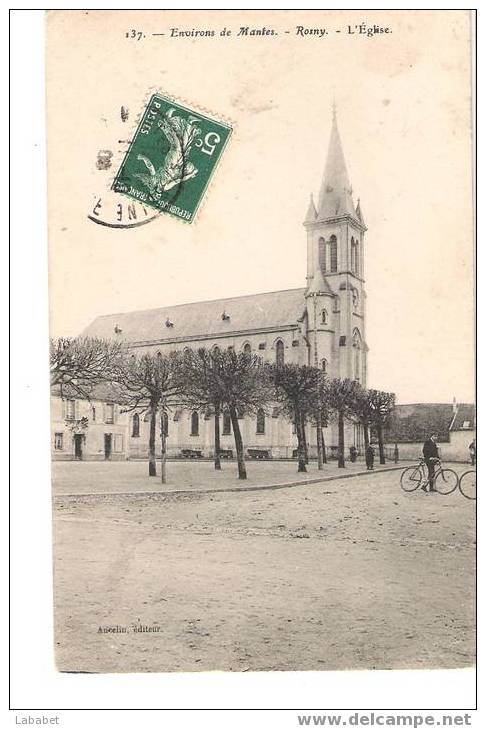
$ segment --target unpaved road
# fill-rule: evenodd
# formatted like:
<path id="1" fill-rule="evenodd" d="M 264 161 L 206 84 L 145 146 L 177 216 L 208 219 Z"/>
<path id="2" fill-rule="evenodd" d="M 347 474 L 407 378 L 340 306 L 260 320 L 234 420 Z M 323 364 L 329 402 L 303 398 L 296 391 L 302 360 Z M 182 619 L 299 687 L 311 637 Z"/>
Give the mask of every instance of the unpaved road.
<path id="1" fill-rule="evenodd" d="M 225 670 L 312 670 L 455 667 L 470 666 L 474 661 L 475 506 L 457 493 L 447 496 L 400 492 L 398 472 L 389 473 L 273 491 L 171 497 L 167 502 L 149 498 L 112 496 L 102 501 L 55 499 L 54 514 L 56 660 L 59 670 L 105 672 Z"/>

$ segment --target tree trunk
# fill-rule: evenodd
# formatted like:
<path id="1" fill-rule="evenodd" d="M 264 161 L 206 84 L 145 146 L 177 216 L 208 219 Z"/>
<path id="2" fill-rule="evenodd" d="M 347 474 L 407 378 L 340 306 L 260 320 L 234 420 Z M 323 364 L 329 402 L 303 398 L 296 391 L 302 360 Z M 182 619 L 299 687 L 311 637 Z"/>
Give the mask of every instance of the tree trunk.
<path id="1" fill-rule="evenodd" d="M 219 403 L 215 405 L 214 426 L 214 439 L 215 443 L 214 458 L 214 466 L 215 470 L 221 470 L 220 445 L 220 408 Z"/>
<path id="2" fill-rule="evenodd" d="M 237 455 L 238 469 L 238 476 L 240 480 L 245 480 L 247 477 L 246 468 L 244 458 L 244 451 L 243 442 L 240 430 L 236 409 L 234 406 L 230 406 L 229 409 L 231 421 L 233 429 L 234 438 Z"/>
<path id="3" fill-rule="evenodd" d="M 363 430 L 364 438 L 365 452 L 369 445 L 369 428 L 368 424 L 364 423 L 363 424 Z"/>
<path id="4" fill-rule="evenodd" d="M 149 447 L 149 476 L 157 476 L 156 469 L 156 427 L 157 407 L 152 404 L 150 411 L 150 424 Z"/>
<path id="5" fill-rule="evenodd" d="M 380 460 L 380 464 L 384 465 L 386 463 L 385 456 L 383 438 L 383 429 L 381 423 L 377 423 L 377 433 L 379 448 Z"/>
<path id="6" fill-rule="evenodd" d="M 295 424 L 298 443 L 298 472 L 306 472 L 305 445 L 304 446 L 305 436 L 305 431 L 303 434 L 302 418 L 300 412 L 295 408 Z"/>
<path id="7" fill-rule="evenodd" d="M 339 411 L 338 418 L 338 468 L 345 468 L 344 447 L 344 416 L 342 411 Z"/>
<path id="8" fill-rule="evenodd" d="M 164 484 L 166 483 L 166 434 L 161 429 L 161 483 Z M 163 423 L 161 427 L 163 429 Z"/>
<path id="9" fill-rule="evenodd" d="M 323 431 L 321 426 L 321 434 L 322 448 L 322 452 L 323 464 L 327 464 L 326 446 Z"/>
<path id="10" fill-rule="evenodd" d="M 319 408 L 316 419 L 317 452 L 318 471 L 323 469 L 323 445 L 322 422 L 322 418 L 321 413 Z"/>
<path id="11" fill-rule="evenodd" d="M 309 462 L 309 454 L 308 449 L 307 436 L 305 426 L 305 417 L 303 412 L 301 415 L 301 424 L 303 440 L 304 453 L 305 459 L 305 463 L 308 464 Z"/>

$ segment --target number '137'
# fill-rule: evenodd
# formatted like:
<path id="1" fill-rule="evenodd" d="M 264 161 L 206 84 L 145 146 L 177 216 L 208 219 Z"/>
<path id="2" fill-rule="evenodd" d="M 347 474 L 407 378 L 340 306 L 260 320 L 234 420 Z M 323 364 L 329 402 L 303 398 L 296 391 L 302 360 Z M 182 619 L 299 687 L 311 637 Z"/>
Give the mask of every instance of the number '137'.
<path id="1" fill-rule="evenodd" d="M 138 31 L 134 29 L 125 32 L 125 37 L 131 39 L 135 39 L 139 41 L 144 37 L 145 37 L 143 32 L 142 31 Z"/>

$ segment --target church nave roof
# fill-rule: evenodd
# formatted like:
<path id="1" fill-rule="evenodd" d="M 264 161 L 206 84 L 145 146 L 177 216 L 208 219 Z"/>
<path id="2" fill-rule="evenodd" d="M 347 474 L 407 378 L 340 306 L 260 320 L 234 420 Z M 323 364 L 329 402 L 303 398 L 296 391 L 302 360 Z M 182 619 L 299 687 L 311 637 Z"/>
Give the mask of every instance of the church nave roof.
<path id="1" fill-rule="evenodd" d="M 177 340 L 183 338 L 229 334 L 250 330 L 271 330 L 286 326 L 296 325 L 305 308 L 305 288 L 299 288 L 258 294 L 254 294 L 208 301 L 196 302 L 152 309 L 113 314 L 97 317 L 81 334 L 85 336 L 113 339 L 119 337 L 122 341 L 135 342 Z"/>

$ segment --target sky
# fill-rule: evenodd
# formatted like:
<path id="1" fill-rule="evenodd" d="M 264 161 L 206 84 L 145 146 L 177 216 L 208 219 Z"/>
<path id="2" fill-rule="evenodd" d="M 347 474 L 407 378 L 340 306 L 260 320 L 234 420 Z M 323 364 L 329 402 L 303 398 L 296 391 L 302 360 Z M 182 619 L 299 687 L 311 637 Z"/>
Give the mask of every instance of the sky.
<path id="1" fill-rule="evenodd" d="M 364 253 L 367 300 L 367 341 L 369 348 L 369 386 L 396 392 L 399 403 L 472 401 L 474 397 L 474 302 L 470 103 L 469 17 L 466 11 L 246 11 L 243 22 L 238 11 L 118 13 L 94 12 L 49 13 L 47 63 L 50 323 L 52 336 L 75 336 L 98 315 L 231 296 L 305 286 L 307 240 L 302 226 L 311 193 L 318 194 L 324 167 L 335 98 L 340 133 L 355 199 L 359 196 L 367 228 Z M 109 184 L 126 147 L 117 141 L 129 138 L 152 90 L 160 90 L 232 123 L 235 131 L 209 188 L 197 220 L 190 226 L 164 215 L 138 229 L 116 230 L 93 224 L 87 217 L 97 199 L 110 206 Z M 346 32 L 362 22 L 390 28 L 391 33 L 370 37 Z M 216 37 L 170 37 L 171 29 L 216 28 Z M 240 25 L 276 30 L 275 36 L 238 37 Z M 114 151 L 111 170 L 97 170 L 96 159 L 100 149 Z M 327 36 L 296 35 L 299 26 L 327 29 Z M 146 37 L 139 41 L 125 38 L 127 28 L 140 28 Z M 129 121 L 120 121 L 120 105 L 129 108 Z M 232 36 L 218 36 L 223 26 L 233 30 Z"/>

